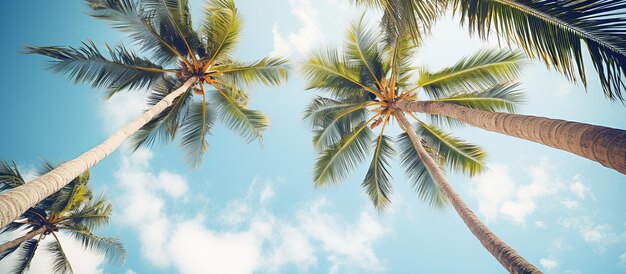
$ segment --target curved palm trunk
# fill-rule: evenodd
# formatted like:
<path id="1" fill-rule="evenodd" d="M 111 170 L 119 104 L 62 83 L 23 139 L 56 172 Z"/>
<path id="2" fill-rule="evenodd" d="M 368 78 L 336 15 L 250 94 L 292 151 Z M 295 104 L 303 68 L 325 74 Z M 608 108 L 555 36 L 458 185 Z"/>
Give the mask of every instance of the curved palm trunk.
<path id="1" fill-rule="evenodd" d="M 25 241 L 30 239 L 36 236 L 37 235 L 41 234 L 47 229 L 44 227 L 40 227 L 39 229 L 29 232 L 23 236 L 20 237 L 10 241 L 4 243 L 0 245 L 0 253 L 4 252 L 6 250 L 14 247 L 17 246 Z"/>
<path id="2" fill-rule="evenodd" d="M 525 259 L 492 232 L 480 220 L 453 189 L 449 184 L 443 172 L 429 155 L 421 144 L 420 139 L 412 128 L 403 113 L 396 111 L 396 116 L 400 125 L 409 136 L 415 148 L 430 174 L 431 174 L 443 193 L 449 200 L 463 221 L 468 227 L 472 233 L 491 254 L 511 273 L 542 273 L 537 268 Z"/>
<path id="3" fill-rule="evenodd" d="M 2 193 L 0 193 L 0 227 L 3 227 L 13 221 L 29 208 L 33 206 L 45 198 L 59 190 L 75 178 L 102 160 L 116 149 L 129 137 L 148 122 L 159 114 L 166 108 L 171 105 L 174 99 L 184 93 L 196 80 L 194 77 L 185 82 L 182 86 L 166 96 L 162 100 L 122 128 L 117 131 L 104 141 L 76 158 L 65 163 L 30 182 Z"/>
<path id="4" fill-rule="evenodd" d="M 626 174 L 626 130 L 612 128 L 562 120 L 534 116 L 485 111 L 473 109 L 450 103 L 430 101 L 402 101 L 395 104 L 404 111 L 443 115 L 457 119 L 465 123 L 491 131 L 524 139 L 576 154 L 599 163 L 605 166 Z"/>

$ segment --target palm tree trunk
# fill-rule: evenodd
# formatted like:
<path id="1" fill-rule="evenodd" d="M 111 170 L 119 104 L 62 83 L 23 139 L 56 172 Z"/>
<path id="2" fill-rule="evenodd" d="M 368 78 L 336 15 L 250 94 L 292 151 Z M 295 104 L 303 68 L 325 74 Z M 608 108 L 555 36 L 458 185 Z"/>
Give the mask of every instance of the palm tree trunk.
<path id="1" fill-rule="evenodd" d="M 13 221 L 29 208 L 33 206 L 45 198 L 59 190 L 75 178 L 102 160 L 116 149 L 129 137 L 148 122 L 159 114 L 166 108 L 172 104 L 173 100 L 182 94 L 196 82 L 197 78 L 191 78 L 185 82 L 182 86 L 166 96 L 162 100 L 122 128 L 118 130 L 103 142 L 74 159 L 67 162 L 30 182 L 2 193 L 0 193 L 0 227 L 3 227 Z"/>
<path id="2" fill-rule="evenodd" d="M 549 118 L 478 110 L 450 103 L 430 101 L 402 101 L 395 104 L 405 112 L 416 112 L 443 115 L 457 119 L 465 123 L 491 131 L 524 139 L 576 154 L 599 163 L 605 166 L 626 174 L 626 130 L 612 128 Z"/>
<path id="3" fill-rule="evenodd" d="M 23 236 L 22 236 L 18 238 L 4 243 L 0 245 L 0 253 L 4 252 L 6 250 L 14 247 L 19 245 L 25 241 L 30 239 L 36 236 L 37 235 L 41 234 L 47 229 L 43 226 L 38 229 L 30 232 L 29 232 Z"/>
<path id="4" fill-rule="evenodd" d="M 511 273 L 542 273 L 537 268 L 525 259 L 492 232 L 480 220 L 464 202 L 461 197 L 457 194 L 448 182 L 443 172 L 432 158 L 431 158 L 422 145 L 418 136 L 409 122 L 401 111 L 396 111 L 395 115 L 399 123 L 410 138 L 415 148 L 426 167 L 428 171 L 434 178 L 443 194 L 448 198 L 458 214 L 473 234 L 481 243 L 501 264 L 507 270 Z"/>

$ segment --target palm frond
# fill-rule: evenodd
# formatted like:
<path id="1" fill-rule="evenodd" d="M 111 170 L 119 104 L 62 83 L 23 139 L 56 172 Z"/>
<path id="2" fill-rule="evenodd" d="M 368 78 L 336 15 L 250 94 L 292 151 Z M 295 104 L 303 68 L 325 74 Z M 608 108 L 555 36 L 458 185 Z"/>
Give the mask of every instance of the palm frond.
<path id="1" fill-rule="evenodd" d="M 84 248 L 103 254 L 108 261 L 114 263 L 122 264 L 125 260 L 127 253 L 123 245 L 119 239 L 102 237 L 97 236 L 93 234 L 87 229 L 68 229 L 66 228 L 62 230 L 67 231 L 69 235 L 80 242 Z"/>
<path id="2" fill-rule="evenodd" d="M 81 207 L 75 209 L 66 216 L 64 221 L 60 221 L 60 223 L 67 227 L 77 227 L 86 228 L 91 231 L 107 225 L 112 211 L 112 205 L 107 200 L 106 196 L 101 195 L 87 203 L 83 202 Z"/>
<path id="3" fill-rule="evenodd" d="M 26 241 L 22 244 L 17 258 L 17 264 L 13 267 L 12 273 L 16 273 L 23 274 L 28 269 L 37 249 L 39 242 L 40 241 L 35 239 L 31 239 Z"/>
<path id="4" fill-rule="evenodd" d="M 344 136 L 344 138 L 332 147 L 321 152 L 317 158 L 314 169 L 314 180 L 317 186 L 322 186 L 331 183 L 336 183 L 346 177 L 349 172 L 365 159 L 366 155 L 371 150 L 370 142 L 373 137 L 373 134 L 367 123 L 363 123 L 352 131 Z"/>
<path id="5" fill-rule="evenodd" d="M 381 42 L 377 33 L 374 29 L 367 26 L 363 23 L 363 17 L 357 22 L 352 24 L 348 31 L 344 52 L 347 61 L 354 64 L 358 64 L 361 68 L 360 78 L 361 82 L 367 83 L 371 85 L 380 85 L 382 79 L 385 74 L 382 57 L 380 53 L 379 46 Z"/>
<path id="6" fill-rule="evenodd" d="M 49 253 L 52 259 L 51 264 L 52 262 L 52 269 L 54 273 L 73 273 L 71 265 L 62 247 L 56 234 L 53 231 L 52 235 L 54 236 L 55 240 L 50 242 L 46 245 L 46 249 Z"/>
<path id="7" fill-rule="evenodd" d="M 230 58 L 230 55 L 237 44 L 242 25 L 242 17 L 238 12 L 232 0 L 209 0 L 206 5 L 205 12 L 205 20 L 202 32 L 207 37 L 206 42 L 206 50 L 209 63 L 214 64 L 219 64 Z"/>
<path id="8" fill-rule="evenodd" d="M 427 124 L 418 121 L 416 133 L 427 143 L 430 148 L 445 160 L 445 166 L 452 170 L 465 172 L 471 176 L 478 174 L 485 169 L 484 162 L 486 155 L 483 149 L 475 145 L 466 142 L 458 138 L 452 136 L 433 126 L 425 125 Z"/>
<path id="9" fill-rule="evenodd" d="M 219 92 L 214 92 L 212 98 L 216 104 L 216 108 L 222 122 L 228 127 L 242 137 L 248 142 L 250 142 L 256 139 L 262 140 L 262 136 L 261 134 L 269 125 L 269 119 L 267 115 L 260 111 L 247 109 L 238 102 L 231 89 L 221 88 L 217 87 Z"/>
<path id="10" fill-rule="evenodd" d="M 14 162 L 10 163 L 4 161 L 0 161 L 0 192 L 7 190 L 12 189 L 21 185 L 26 184 L 18 169 L 16 164 Z"/>
<path id="11" fill-rule="evenodd" d="M 208 149 L 208 145 L 206 138 L 209 133 L 214 123 L 215 115 L 213 109 L 208 103 L 200 101 L 190 103 L 189 109 L 183 120 L 182 129 L 181 147 L 185 150 L 186 154 L 185 155 L 186 161 L 193 166 L 196 167 L 201 164 L 203 155 Z"/>
<path id="12" fill-rule="evenodd" d="M 52 204 L 49 209 L 51 215 L 64 214 L 74 209 L 90 199 L 92 194 L 91 189 L 87 187 L 87 183 L 90 177 L 90 172 L 88 171 L 76 178 L 65 187 L 58 191 L 55 200 Z"/>
<path id="13" fill-rule="evenodd" d="M 276 57 L 267 57 L 250 64 L 244 64 L 236 62 L 214 68 L 224 74 L 220 77 L 226 78 L 228 83 L 234 83 L 240 86 L 246 85 L 251 86 L 257 84 L 262 84 L 268 86 L 275 86 L 287 81 L 287 73 L 288 69 L 287 65 L 287 59 Z"/>
<path id="14" fill-rule="evenodd" d="M 440 207 L 444 206 L 448 201 L 444 194 L 439 188 L 433 177 L 428 171 L 424 163 L 415 148 L 408 134 L 402 133 L 397 139 L 397 146 L 399 150 L 401 160 L 401 164 L 404 168 L 405 173 L 408 179 L 413 182 L 413 187 L 417 193 L 418 197 L 426 202 L 431 206 Z M 438 159 L 437 155 L 431 155 L 433 158 Z"/>
<path id="15" fill-rule="evenodd" d="M 307 80 L 307 89 L 319 89 L 328 92 L 335 97 L 340 98 L 350 97 L 368 92 L 364 90 L 375 88 L 362 82 L 361 83 L 359 66 L 348 63 L 343 56 L 340 56 L 338 52 L 329 48 L 316 51 L 309 55 L 308 59 L 301 67 L 301 72 Z"/>
<path id="16" fill-rule="evenodd" d="M 351 105 L 338 107 L 334 109 L 329 109 L 317 115 L 317 120 L 313 121 L 314 125 L 313 144 L 316 149 L 323 150 L 331 147 L 342 139 L 345 135 L 350 133 L 355 128 L 359 126 L 365 122 L 369 112 L 364 104 L 353 104 Z"/>
<path id="17" fill-rule="evenodd" d="M 418 87 L 422 87 L 431 98 L 439 98 L 462 92 L 468 90 L 474 90 L 487 88 L 502 81 L 513 80 L 517 78 L 523 66 L 524 57 L 522 53 L 517 51 L 495 50 L 482 50 L 471 56 L 462 59 L 454 65 L 443 69 L 437 72 L 432 73 L 422 69 L 419 76 Z"/>
<path id="18" fill-rule="evenodd" d="M 373 158 L 362 184 L 375 207 L 378 209 L 382 209 L 390 204 L 390 197 L 392 193 L 391 176 L 388 170 L 389 162 L 395 153 L 393 146 L 393 139 L 381 133 L 374 141 L 374 153 Z"/>
<path id="19" fill-rule="evenodd" d="M 165 71 L 162 67 L 138 56 L 133 52 L 120 45 L 113 48 L 107 46 L 108 52 L 111 57 L 110 60 L 100 52 L 91 40 L 87 43 L 83 43 L 83 47 L 78 48 L 70 47 L 58 47 L 52 46 L 44 47 L 26 46 L 26 53 L 44 55 L 56 59 L 50 63 L 50 67 L 54 72 L 68 75 L 74 82 L 78 83 L 82 82 L 89 83 L 95 88 L 103 87 L 108 89 L 109 96 L 121 90 L 128 89 L 139 89 L 150 87 L 162 78 Z"/>
<path id="20" fill-rule="evenodd" d="M 624 81 L 626 73 L 626 17 L 622 16 L 626 8 L 626 2 L 619 0 L 564 0 L 560 1 L 542 0 L 492 1 L 488 0 L 453 0 L 455 13 L 458 13 L 473 33 L 477 33 L 484 38 L 488 38 L 493 31 L 508 42 L 517 44 L 531 57 L 539 60 L 561 72 L 570 79 L 579 78 L 586 85 L 587 81 L 583 59 L 584 43 L 598 75 L 606 97 L 612 100 L 624 100 L 623 94 L 626 89 Z"/>
<path id="21" fill-rule="evenodd" d="M 0 253 L 0 261 L 14 253 L 21 245 L 22 244 L 19 244 L 11 248 L 9 248 L 1 252 Z"/>
<path id="22" fill-rule="evenodd" d="M 516 105 L 525 101 L 524 93 L 519 88 L 519 83 L 509 82 L 504 82 L 493 86 L 484 90 L 470 93 L 459 94 L 444 98 L 432 100 L 434 101 L 450 103 L 464 106 L 470 108 L 493 112 L 502 111 L 514 114 Z"/>
<path id="23" fill-rule="evenodd" d="M 152 14 L 152 21 L 161 37 L 177 50 L 176 51 L 186 57 L 195 58 L 196 53 L 202 56 L 206 54 L 204 47 L 197 33 L 193 30 L 189 8 L 188 1 L 172 0 L 143 0 L 142 2 L 145 6 L 147 11 Z"/>

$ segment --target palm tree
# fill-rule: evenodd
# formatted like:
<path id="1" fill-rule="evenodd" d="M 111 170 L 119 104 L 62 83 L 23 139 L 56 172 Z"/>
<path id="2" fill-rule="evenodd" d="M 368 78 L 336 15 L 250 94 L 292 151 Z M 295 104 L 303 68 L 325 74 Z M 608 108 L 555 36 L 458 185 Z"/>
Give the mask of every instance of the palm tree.
<path id="1" fill-rule="evenodd" d="M 124 261 L 126 252 L 121 242 L 117 239 L 97 236 L 91 231 L 107 225 L 112 209 L 111 205 L 104 196 L 94 196 L 91 188 L 87 185 L 90 176 L 89 172 L 85 172 L 58 191 L 29 209 L 20 216 L 20 220 L 14 222 L 0 230 L 0 234 L 14 231 L 19 229 L 28 231 L 25 235 L 0 245 L 0 260 L 4 259 L 19 249 L 17 263 L 11 273 L 24 273 L 28 268 L 41 242 L 50 235 L 55 238 L 46 245 L 46 249 L 50 254 L 53 264 L 51 268 L 54 272 L 65 273 L 72 272 L 72 268 L 58 237 L 59 233 L 66 233 L 81 243 L 83 247 L 104 254 L 108 260 L 120 263 Z M 0 191 L 16 188 L 26 183 L 15 164 L 0 161 Z M 45 162 L 39 174 L 47 173 L 55 167 L 49 163 Z"/>
<path id="2" fill-rule="evenodd" d="M 584 51 L 588 52 L 592 63 L 598 75 L 606 97 L 612 100 L 624 101 L 626 68 L 626 20 L 623 13 L 626 8 L 626 2 L 619 0 L 452 0 L 349 0 L 354 3 L 384 10 L 382 23 L 398 33 L 408 29 L 415 40 L 419 41 L 446 6 L 450 8 L 461 18 L 461 23 L 467 25 L 471 33 L 485 39 L 494 35 L 510 44 L 515 44 L 525 51 L 531 58 L 540 60 L 549 66 L 564 74 L 567 78 L 574 81 L 578 78 L 587 87 L 584 59 Z"/>
<path id="3" fill-rule="evenodd" d="M 481 148 L 453 136 L 434 125 L 399 107 L 401 102 L 412 102 L 418 99 L 417 90 L 411 88 L 411 76 L 415 72 L 410 66 L 410 60 L 416 47 L 407 39 L 386 39 L 360 22 L 351 26 L 343 53 L 328 49 L 312 54 L 302 68 L 310 89 L 320 89 L 330 96 L 315 98 L 305 112 L 304 118 L 311 122 L 314 134 L 313 143 L 319 153 L 314 170 L 314 182 L 319 186 L 334 184 L 342 180 L 366 158 L 369 152 L 373 155 L 362 185 L 376 208 L 382 209 L 389 204 L 392 191 L 389 164 L 396 152 L 400 153 L 402 164 L 418 195 L 432 205 L 440 206 L 449 201 L 462 219 L 487 250 L 509 271 L 515 273 L 541 273 L 536 268 L 489 230 L 467 206 L 447 181 L 442 168 L 474 175 L 483 170 L 486 154 Z M 481 82 L 482 88 L 474 92 L 466 92 L 461 88 L 457 94 L 432 93 L 436 98 L 468 102 L 469 107 L 481 109 L 513 111 L 515 103 L 522 101 L 522 95 L 516 88 L 517 84 L 510 82 L 518 73 L 521 67 L 522 53 L 497 51 L 484 51 L 479 54 L 491 68 L 472 75 L 466 74 L 463 82 L 472 87 Z M 395 119 L 404 132 L 396 139 L 386 135 L 385 131 Z M 417 122 L 413 126 L 407 119 L 407 114 Z M 377 127 L 381 127 L 377 136 L 372 129 Z M 504 64 L 498 59 L 511 60 Z"/>
<path id="4" fill-rule="evenodd" d="M 77 48 L 48 46 L 44 47 L 27 46 L 27 53 L 41 54 L 54 58 L 50 65 L 53 71 L 66 74 L 74 81 L 89 83 L 95 88 L 106 88 L 110 97 L 122 90 L 131 90 L 155 88 L 150 97 L 151 108 L 103 142 L 85 153 L 27 184 L 0 194 L 0 228 L 12 221 L 27 209 L 58 190 L 111 153 L 132 134 L 135 147 L 152 144 L 155 140 L 170 141 L 182 130 L 181 145 L 186 152 L 188 162 L 198 166 L 209 145 L 205 138 L 217 118 L 249 142 L 261 138 L 261 133 L 270 125 L 265 113 L 247 108 L 248 96 L 243 87 L 255 84 L 277 85 L 286 80 L 287 74 L 286 60 L 278 57 L 268 57 L 255 62 L 243 63 L 233 59 L 232 54 L 239 37 L 242 19 L 232 0 L 209 0 L 206 5 L 204 23 L 199 30 L 193 29 L 187 0 L 87 0 L 93 17 L 111 22 L 114 27 L 126 33 L 143 51 L 151 53 L 151 58 L 143 58 L 121 44 L 113 47 L 107 46 L 108 58 L 90 41 Z"/>

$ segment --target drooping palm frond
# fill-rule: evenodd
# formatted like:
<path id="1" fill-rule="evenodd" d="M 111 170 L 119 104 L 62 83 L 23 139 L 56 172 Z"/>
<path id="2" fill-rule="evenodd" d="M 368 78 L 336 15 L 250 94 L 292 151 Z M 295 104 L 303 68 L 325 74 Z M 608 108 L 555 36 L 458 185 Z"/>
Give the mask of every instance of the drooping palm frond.
<path id="1" fill-rule="evenodd" d="M 418 82 L 418 87 L 422 87 L 427 94 L 432 98 L 440 98 L 448 96 L 452 94 L 488 88 L 503 81 L 511 81 L 517 78 L 524 64 L 524 57 L 522 53 L 518 51 L 494 50 L 482 50 L 468 57 L 462 59 L 454 65 L 443 69 L 437 72 L 429 72 L 424 69 L 421 69 Z"/>
<path id="2" fill-rule="evenodd" d="M 586 85 L 587 81 L 583 59 L 584 44 L 591 57 L 591 61 L 597 72 L 606 97 L 612 100 L 624 100 L 626 67 L 626 19 L 623 15 L 626 8 L 626 2 L 619 0 L 518 0 L 514 1 L 470 0 L 453 0 L 455 13 L 458 13 L 473 33 L 477 33 L 484 38 L 495 32 L 508 42 L 516 43 L 533 58 L 538 59 L 561 72 L 570 79 L 578 78 Z"/>
<path id="3" fill-rule="evenodd" d="M 408 134 L 403 133 L 396 138 L 398 150 L 400 155 L 401 164 L 404 168 L 405 174 L 409 180 L 413 182 L 413 187 L 417 193 L 419 198 L 423 200 L 432 206 L 438 207 L 442 207 L 448 202 L 447 199 L 440 189 L 432 176 L 428 171 L 424 163 L 415 148 Z M 436 155 L 432 155 L 434 159 L 440 158 Z"/>
<path id="4" fill-rule="evenodd" d="M 188 1 L 172 0 L 143 0 L 142 2 L 147 10 L 151 15 L 152 23 L 159 34 L 167 43 L 175 48 L 182 56 L 187 57 L 196 58 L 195 54 L 202 56 L 206 54 L 204 47 L 198 35 L 193 29 L 188 3 Z"/>
<path id="5" fill-rule="evenodd" d="M 25 182 L 18 169 L 16 164 L 14 162 L 10 163 L 4 161 L 0 161 L 0 192 L 14 188 L 19 186 L 25 184 Z"/>
<path id="6" fill-rule="evenodd" d="M 108 224 L 112 211 L 112 205 L 107 200 L 106 196 L 100 195 L 86 204 L 84 203 L 78 208 L 67 214 L 67 216 L 63 217 L 64 221 L 60 221 L 67 226 L 71 227 L 80 226 L 88 229 L 91 231 L 102 227 Z"/>
<path id="7" fill-rule="evenodd" d="M 157 18 L 154 11 L 146 9 L 143 3 L 133 0 L 86 0 L 91 10 L 90 15 L 95 18 L 112 22 L 113 27 L 129 34 L 129 38 L 133 40 L 143 50 L 151 52 L 154 58 L 161 64 L 169 63 L 175 59 L 185 56 L 180 53 L 167 37 L 172 35 L 172 33 L 159 33 L 160 27 L 155 25 L 155 21 L 158 22 L 163 21 L 163 18 Z"/>
<path id="8" fill-rule="evenodd" d="M 285 58 L 277 57 L 267 57 L 258 61 L 247 64 L 236 62 L 217 67 L 217 69 L 224 75 L 220 76 L 226 78 L 226 82 L 233 83 L 240 86 L 246 85 L 250 86 L 256 84 L 262 84 L 268 86 L 275 86 L 287 81 L 287 61 Z"/>
<path id="9" fill-rule="evenodd" d="M 93 42 L 89 41 L 88 43 L 83 43 L 83 47 L 78 48 L 70 47 L 58 47 L 52 46 L 44 47 L 26 46 L 26 53 L 44 55 L 56 59 L 50 63 L 50 67 L 54 72 L 66 74 L 76 83 L 84 82 L 89 83 L 94 87 L 102 87 L 107 88 L 110 96 L 123 89 L 139 89 L 149 87 L 153 85 L 162 78 L 165 71 L 162 67 L 138 56 L 133 52 L 120 45 L 112 48 L 107 46 L 108 52 L 111 57 L 110 59 L 106 58 L 97 48 Z"/>
<path id="10" fill-rule="evenodd" d="M 54 233 L 50 233 L 54 236 L 55 240 L 50 242 L 46 245 L 46 249 L 49 253 L 52 260 L 52 269 L 54 273 L 73 273 L 71 265 L 66 255 L 56 234 Z"/>
<path id="11" fill-rule="evenodd" d="M 20 246 L 20 250 L 18 256 L 17 262 L 14 266 L 12 273 L 16 273 L 20 274 L 24 273 L 29 268 L 31 263 L 39 244 L 41 237 L 38 239 L 31 239 L 26 241 Z"/>
<path id="12" fill-rule="evenodd" d="M 197 101 L 190 103 L 188 112 L 184 118 L 184 121 L 181 129 L 182 131 L 181 146 L 185 151 L 185 158 L 188 163 L 196 168 L 200 163 L 201 165 L 203 155 L 208 149 L 208 145 L 206 138 L 214 124 L 215 114 L 212 106 L 205 102 Z"/>
<path id="13" fill-rule="evenodd" d="M 329 48 L 326 48 L 312 53 L 301 67 L 301 72 L 308 80 L 306 89 L 319 89 L 323 91 L 329 92 L 332 96 L 340 98 L 349 97 L 365 93 L 375 87 L 363 85 L 359 77 L 360 70 L 355 64 L 349 64 L 347 60 L 336 51 Z"/>
<path id="14" fill-rule="evenodd" d="M 314 131 L 313 140 L 313 146 L 319 150 L 328 149 L 342 139 L 344 135 L 350 132 L 356 127 L 365 122 L 368 112 L 366 108 L 366 104 L 355 101 L 347 100 L 341 102 L 326 98 L 319 97 L 312 102 L 308 109 L 309 114 L 304 117 L 310 121 Z"/>
<path id="15" fill-rule="evenodd" d="M 209 0 L 206 5 L 205 12 L 205 21 L 201 32 L 207 37 L 206 41 L 206 50 L 210 63 L 220 64 L 230 58 L 230 55 L 238 42 L 238 38 L 242 25 L 242 18 L 232 0 Z"/>
<path id="16" fill-rule="evenodd" d="M 344 138 L 332 147 L 322 151 L 316 160 L 314 171 L 314 180 L 317 186 L 322 186 L 329 183 L 333 184 L 345 178 L 350 171 L 354 169 L 357 165 L 363 161 L 371 149 L 370 141 L 372 140 L 373 134 L 367 123 L 363 123 L 344 136 Z"/>
<path id="17" fill-rule="evenodd" d="M 477 174 L 485 169 L 484 162 L 486 154 L 482 148 L 464 141 L 444 132 L 440 129 L 421 122 L 418 122 L 416 126 L 416 133 L 427 143 L 429 147 L 445 160 L 445 166 L 454 171 L 464 172 L 472 176 Z"/>
<path id="18" fill-rule="evenodd" d="M 379 209 L 383 209 L 391 203 L 390 197 L 392 193 L 391 176 L 388 169 L 390 160 L 391 160 L 395 153 L 393 146 L 393 140 L 389 137 L 381 133 L 374 141 L 374 149 L 373 158 L 362 184 L 375 207 Z"/>
<path id="19" fill-rule="evenodd" d="M 127 253 L 123 245 L 119 239 L 102 237 L 97 236 L 93 234 L 86 228 L 77 227 L 75 228 L 66 228 L 62 230 L 65 231 L 72 237 L 80 242 L 84 248 L 103 254 L 108 261 L 121 264 L 125 261 L 125 258 Z"/>
<path id="20" fill-rule="evenodd" d="M 221 88 L 217 85 L 218 91 L 213 93 L 212 99 L 216 104 L 216 108 L 222 122 L 228 127 L 247 141 L 250 142 L 257 139 L 261 142 L 262 138 L 261 134 L 269 125 L 269 119 L 266 114 L 260 111 L 247 109 L 238 102 L 231 89 Z"/>

